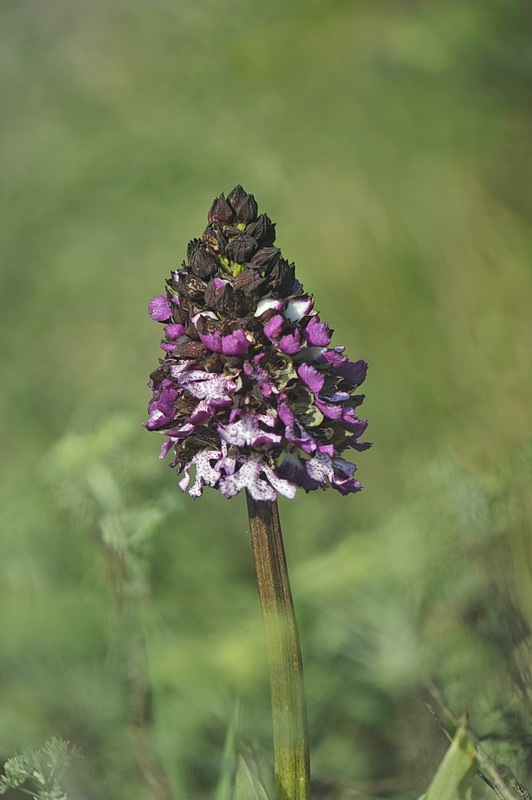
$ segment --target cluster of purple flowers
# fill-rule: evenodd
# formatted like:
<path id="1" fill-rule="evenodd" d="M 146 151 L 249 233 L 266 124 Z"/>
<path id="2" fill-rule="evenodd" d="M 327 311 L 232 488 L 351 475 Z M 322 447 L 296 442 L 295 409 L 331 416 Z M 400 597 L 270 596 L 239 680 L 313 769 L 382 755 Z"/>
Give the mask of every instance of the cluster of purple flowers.
<path id="1" fill-rule="evenodd" d="M 346 450 L 366 451 L 370 444 L 359 440 L 368 425 L 355 414 L 365 395 L 355 393 L 366 377 L 366 361 L 349 362 L 343 347 L 331 347 L 331 330 L 314 309 L 314 299 L 295 278 L 294 265 L 287 262 L 275 244 L 275 226 L 266 214 L 259 214 L 255 199 L 238 185 L 225 198 L 223 194 L 212 203 L 204 236 L 189 243 L 186 262 L 167 279 L 166 292 L 150 301 L 150 317 L 164 325 L 165 337 L 161 343 L 165 356 L 151 376 L 149 386 L 153 391 L 146 428 L 166 434 L 160 457 L 173 451 L 172 467 L 184 475 L 178 485 L 192 497 L 201 496 L 204 486 L 214 487 L 229 499 L 245 488 L 255 500 L 274 501 L 278 493 L 292 498 L 298 486 L 307 491 L 331 486 L 343 494 L 360 491 L 361 485 L 354 475 L 356 466 L 342 457 Z"/>

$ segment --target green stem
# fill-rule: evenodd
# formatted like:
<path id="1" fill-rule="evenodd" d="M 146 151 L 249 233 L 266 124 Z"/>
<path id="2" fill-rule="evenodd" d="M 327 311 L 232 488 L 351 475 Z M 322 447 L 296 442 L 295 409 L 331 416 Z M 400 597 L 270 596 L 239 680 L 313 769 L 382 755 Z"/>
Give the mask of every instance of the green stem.
<path id="1" fill-rule="evenodd" d="M 302 662 L 298 632 L 288 574 L 278 510 L 276 502 L 254 501 L 248 493 L 247 499 L 251 538 L 261 608 L 264 622 L 269 669 L 272 705 L 276 790 L 276 800 L 310 800 L 310 779 L 308 733 Z"/>

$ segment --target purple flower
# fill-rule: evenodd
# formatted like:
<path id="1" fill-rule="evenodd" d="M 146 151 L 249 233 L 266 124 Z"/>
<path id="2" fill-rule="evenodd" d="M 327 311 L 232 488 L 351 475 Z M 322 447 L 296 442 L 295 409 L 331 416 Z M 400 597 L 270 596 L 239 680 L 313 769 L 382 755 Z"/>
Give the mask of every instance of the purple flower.
<path id="1" fill-rule="evenodd" d="M 299 331 L 296 330 L 292 333 L 284 336 L 280 338 L 279 345 L 279 349 L 284 353 L 289 355 L 293 355 L 299 352 L 301 348 L 301 339 Z"/>
<path id="2" fill-rule="evenodd" d="M 171 315 L 171 312 L 167 296 L 165 295 L 160 295 L 152 299 L 149 304 L 149 311 L 151 318 L 157 321 L 164 322 L 170 319 Z"/>
<path id="3" fill-rule="evenodd" d="M 331 333 L 329 328 L 326 323 L 319 322 L 319 316 L 312 316 L 304 330 L 305 337 L 310 345 L 319 346 L 327 346 L 331 340 Z"/>
<path id="4" fill-rule="evenodd" d="M 263 331 L 267 338 L 271 340 L 275 340 L 279 337 L 282 330 L 285 325 L 285 320 L 283 316 L 279 314 L 276 314 L 268 321 L 264 327 Z"/>
<path id="5" fill-rule="evenodd" d="M 354 476 L 356 467 L 342 456 L 347 451 L 365 451 L 370 445 L 360 439 L 368 424 L 355 413 L 365 396 L 354 393 L 366 377 L 366 361 L 350 361 L 340 346 L 331 347 L 331 330 L 314 309 L 314 299 L 294 277 L 294 265 L 287 262 L 273 245 L 274 225 L 266 214 L 258 215 L 256 201 L 238 186 L 232 192 L 215 200 L 209 214 L 209 223 L 201 239 L 191 240 L 183 267 L 170 273 L 166 292 L 150 301 L 150 317 L 164 325 L 163 358 L 150 377 L 151 398 L 146 428 L 165 434 L 160 458 L 173 454 L 172 464 L 182 476 L 177 485 L 192 497 L 200 497 L 205 486 L 217 489 L 228 498 L 245 489 L 255 500 L 274 501 L 278 493 L 293 498 L 297 487 L 307 491 L 331 487 L 344 494 L 360 491 L 361 486 Z"/>
<path id="6" fill-rule="evenodd" d="M 183 324 L 170 324 L 165 326 L 165 333 L 168 339 L 173 340 L 177 339 L 183 335 L 185 329 Z"/>
<path id="7" fill-rule="evenodd" d="M 334 457 L 323 452 L 319 452 L 306 462 L 306 470 L 309 477 L 317 483 L 325 487 L 329 484 L 340 491 L 343 494 L 359 491 L 362 487 L 360 483 L 353 477 L 356 467 L 354 464 L 350 463 L 339 457 Z"/>
<path id="8" fill-rule="evenodd" d="M 364 382 L 367 372 L 367 364 L 363 359 L 356 362 L 350 362 L 348 361 L 337 369 L 337 373 L 345 380 L 354 386 L 359 386 Z"/>
<path id="9" fill-rule="evenodd" d="M 204 345 L 213 352 L 220 353 L 227 355 L 245 355 L 248 351 L 251 345 L 251 341 L 246 336 L 243 330 L 239 329 L 224 335 L 220 329 L 214 329 L 216 330 L 204 332 L 198 331 L 199 336 Z"/>
<path id="10" fill-rule="evenodd" d="M 314 394 L 318 394 L 323 387 L 325 379 L 325 375 L 317 370 L 316 368 L 311 365 L 303 362 L 297 369 L 297 373 L 303 382 Z"/>
<path id="11" fill-rule="evenodd" d="M 237 356 L 246 354 L 250 348 L 251 342 L 246 336 L 243 330 L 238 329 L 228 335 L 222 337 L 222 352 L 227 355 Z"/>
<path id="12" fill-rule="evenodd" d="M 301 459 L 296 453 L 286 453 L 283 460 L 279 466 L 278 470 L 278 474 L 289 482 L 303 489 L 307 492 L 315 490 L 321 485 L 309 475 L 305 466 L 306 462 Z"/>

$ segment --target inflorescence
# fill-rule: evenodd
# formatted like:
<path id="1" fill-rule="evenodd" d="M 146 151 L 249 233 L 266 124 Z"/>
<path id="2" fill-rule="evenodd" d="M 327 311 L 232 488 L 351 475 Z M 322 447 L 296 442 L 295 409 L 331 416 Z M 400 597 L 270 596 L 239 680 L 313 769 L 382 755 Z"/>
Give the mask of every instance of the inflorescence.
<path id="1" fill-rule="evenodd" d="M 367 428 L 367 420 L 358 420 L 356 412 L 365 395 L 355 393 L 366 377 L 367 365 L 363 359 L 352 363 L 344 354 L 345 347 L 330 347 L 332 331 L 315 310 L 313 296 L 305 292 L 294 273 L 294 265 L 287 262 L 275 244 L 275 226 L 266 214 L 259 214 L 255 199 L 238 185 L 225 198 L 223 194 L 212 203 L 204 235 L 189 242 L 186 262 L 166 281 L 166 292 L 149 302 L 150 317 L 165 325 L 161 346 L 166 355 L 151 375 L 149 386 L 153 391 L 146 428 L 166 434 L 160 458 L 173 451 L 172 467 L 184 475 L 177 485 L 192 497 L 201 496 L 204 485 L 216 488 L 228 499 L 246 488 L 255 500 L 274 501 L 277 492 L 292 499 L 298 486 L 308 491 L 331 486 L 345 495 L 363 488 L 354 475 L 356 466 L 342 457 L 347 449 L 366 450 L 371 444 L 357 441 Z"/>

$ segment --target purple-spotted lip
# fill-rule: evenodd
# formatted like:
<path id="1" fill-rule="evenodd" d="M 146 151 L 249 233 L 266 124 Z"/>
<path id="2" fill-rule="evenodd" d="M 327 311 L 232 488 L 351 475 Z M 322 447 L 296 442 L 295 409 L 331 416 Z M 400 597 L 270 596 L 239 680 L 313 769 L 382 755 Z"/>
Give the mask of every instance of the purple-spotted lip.
<path id="1" fill-rule="evenodd" d="M 278 476 L 272 468 L 261 459 L 251 456 L 242 456 L 234 457 L 228 454 L 227 445 L 223 441 L 219 450 L 207 449 L 195 455 L 184 467 L 184 476 L 177 485 L 192 497 L 200 497 L 205 486 L 219 489 L 225 497 L 230 498 L 246 489 L 255 500 L 274 501 L 279 493 L 289 498 L 295 497 L 296 486 Z M 194 482 L 190 485 L 191 478 L 190 470 L 194 467 L 196 472 Z"/>
<path id="2" fill-rule="evenodd" d="M 239 467 L 231 474 L 221 479 L 220 484 L 220 491 L 228 498 L 233 497 L 241 491 L 246 489 L 255 501 L 274 502 L 278 493 L 292 500 L 295 495 L 297 487 L 281 477 L 263 460 L 250 456 L 239 460 Z"/>
<path id="3" fill-rule="evenodd" d="M 266 446 L 278 445 L 281 441 L 282 437 L 278 434 L 265 430 L 264 426 L 272 428 L 276 423 L 276 418 L 271 414 L 262 414 L 244 413 L 238 420 L 227 425 L 218 425 L 218 432 L 222 440 L 228 444 L 240 447 L 256 448 Z"/>
<path id="4" fill-rule="evenodd" d="M 236 382 L 230 378 L 224 376 L 217 373 L 211 373 L 199 370 L 192 370 L 180 374 L 177 379 L 180 386 L 184 388 L 193 396 L 201 400 L 205 399 L 211 403 L 217 404 L 221 403 L 232 402 L 232 396 L 237 388 Z"/>

